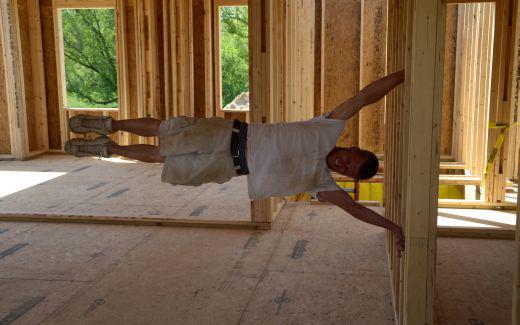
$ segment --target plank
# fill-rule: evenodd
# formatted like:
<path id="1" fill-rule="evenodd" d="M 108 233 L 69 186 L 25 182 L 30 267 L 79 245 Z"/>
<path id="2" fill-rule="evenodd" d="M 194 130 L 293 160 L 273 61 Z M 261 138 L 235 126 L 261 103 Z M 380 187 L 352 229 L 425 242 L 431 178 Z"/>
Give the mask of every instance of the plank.
<path id="1" fill-rule="evenodd" d="M 108 217 L 80 215 L 36 214 L 16 214 L 11 213 L 7 214 L 0 214 L 0 221 L 33 222 L 65 223 L 94 224 L 124 225 L 143 226 L 156 226 L 179 227 L 221 228 L 228 229 L 255 229 L 258 227 L 265 227 L 265 223 L 253 223 L 245 221 L 227 221 L 176 219 L 154 218 L 145 218 Z"/>
<path id="2" fill-rule="evenodd" d="M 404 312 L 399 321 L 405 324 L 433 324 L 433 312 L 435 284 L 435 257 L 439 159 L 440 126 L 442 105 L 442 87 L 444 66 L 445 6 L 441 1 L 425 1 L 408 2 L 407 12 L 409 16 L 407 28 L 408 33 L 407 38 L 406 69 L 407 73 L 406 80 L 405 109 L 409 114 L 409 140 L 407 183 L 407 195 L 405 203 L 407 217 L 405 231 L 408 240 L 405 253 L 404 274 Z"/>
<path id="3" fill-rule="evenodd" d="M 29 151 L 26 104 L 25 99 L 25 90 L 24 69 L 22 59 L 22 47 L 19 27 L 18 8 L 17 1 L 2 1 L 0 4 L 0 38 L 2 38 L 3 48 L 2 56 L 4 63 L 8 114 L 10 131 L 11 149 L 11 155 L 16 159 L 23 159 L 29 156 Z"/>
<path id="4" fill-rule="evenodd" d="M 46 90 L 43 51 L 41 14 L 38 0 L 27 0 L 27 4 L 28 26 L 30 42 L 30 51 L 32 71 L 31 70 L 33 84 L 32 84 L 34 100 L 34 108 L 35 112 L 34 123 L 35 133 L 36 139 L 33 139 L 34 145 L 34 150 L 49 150 L 49 144 L 46 97 Z"/>
<path id="5" fill-rule="evenodd" d="M 515 204 L 507 202 L 489 202 L 473 200 L 467 200 L 445 199 L 439 199 L 439 208 L 456 208 L 479 209 L 494 209 L 513 210 L 517 207 Z"/>
<path id="6" fill-rule="evenodd" d="M 515 269 L 513 275 L 514 276 L 513 283 L 512 321 L 512 324 L 516 324 L 520 323 L 520 198 L 517 198 L 517 208 L 516 229 L 515 240 L 516 254 L 516 258 Z M 520 6 L 517 1 L 517 6 L 515 7 L 518 11 Z M 519 180 L 520 178 L 520 171 L 519 173 Z"/>
<path id="7" fill-rule="evenodd" d="M 437 237 L 473 238 L 494 239 L 504 239 L 513 240 L 515 237 L 515 231 L 507 229 L 493 229 L 471 228 L 447 227 L 439 227 L 437 231 Z"/>
<path id="8" fill-rule="evenodd" d="M 6 82 L 5 57 L 2 55 L 0 55 L 0 154 L 10 156 L 11 150 L 10 128 L 9 125 L 9 111 L 7 105 L 7 86 Z M 3 45 L 3 37 L 0 37 L 0 53 L 4 54 Z"/>

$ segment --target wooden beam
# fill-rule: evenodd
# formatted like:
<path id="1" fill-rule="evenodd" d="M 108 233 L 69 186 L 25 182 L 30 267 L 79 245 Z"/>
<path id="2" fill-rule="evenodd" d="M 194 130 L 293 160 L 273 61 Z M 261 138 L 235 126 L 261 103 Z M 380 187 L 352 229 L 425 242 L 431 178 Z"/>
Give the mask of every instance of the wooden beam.
<path id="1" fill-rule="evenodd" d="M 486 209 L 509 210 L 515 210 L 517 206 L 513 203 L 505 202 L 495 202 L 497 203 L 490 202 L 470 200 L 445 199 L 439 199 L 438 204 L 440 208 L 451 208 L 474 209 Z"/>
<path id="2" fill-rule="evenodd" d="M 492 229 L 472 228 L 450 227 L 439 227 L 437 230 L 437 236 L 440 237 L 470 238 L 493 239 L 500 239 L 515 240 L 515 231 L 507 229 Z"/>
<path id="3" fill-rule="evenodd" d="M 514 0 L 513 13 L 512 17 L 513 23 L 512 30 L 513 44 L 511 52 L 510 71 L 510 103 L 511 107 L 510 118 L 511 116 L 510 123 L 520 122 L 520 9 L 519 0 Z M 510 142 L 508 155 L 507 178 L 515 178 L 520 172 L 520 126 L 517 126 L 510 129 L 508 137 Z"/>
<path id="4" fill-rule="evenodd" d="M 34 125 L 35 129 L 34 132 L 37 139 L 34 139 L 36 150 L 41 150 L 45 151 L 49 149 L 48 125 L 47 116 L 46 94 L 45 75 L 43 57 L 43 50 L 40 7 L 38 0 L 27 0 L 27 12 L 28 18 L 27 20 L 29 32 L 31 63 L 32 70 L 31 71 L 33 94 L 35 117 Z"/>
<path id="5" fill-rule="evenodd" d="M 289 2 L 294 0 L 283 1 L 265 0 L 260 1 L 248 0 L 249 22 L 250 93 L 250 121 L 254 123 L 269 123 L 282 122 L 284 112 L 288 110 L 284 100 L 284 88 L 290 77 L 284 74 L 284 65 L 289 61 L 284 59 L 284 50 L 287 44 L 286 34 L 286 17 L 288 17 Z M 270 198 L 252 201 L 251 206 L 251 214 L 252 222 L 261 222 L 269 224 L 273 222 L 283 206 L 285 201 L 280 198 Z M 307 103 L 312 117 L 313 101 Z M 309 69 L 314 68 L 314 64 L 309 62 Z M 305 5 L 310 8 L 311 4 L 306 1 Z M 309 51 L 314 51 L 313 47 L 309 45 Z"/>
<path id="6" fill-rule="evenodd" d="M 212 0 L 204 0 L 204 47 L 205 75 L 205 116 L 210 117 L 215 116 L 215 109 L 214 86 L 214 68 L 213 64 L 214 60 L 212 54 L 213 43 L 214 27 L 212 23 Z"/>
<path id="7" fill-rule="evenodd" d="M 29 156 L 29 149 L 27 123 L 27 117 L 25 97 L 24 68 L 22 62 L 21 41 L 20 37 L 17 1 L 13 0 L 0 1 L 0 36 L 2 40 L 2 58 L 5 63 L 4 70 L 5 76 L 7 105 L 11 143 L 10 144 L 12 157 L 16 159 L 23 159 Z"/>
<path id="8" fill-rule="evenodd" d="M 116 51 L 118 86 L 119 118 L 120 119 L 129 119 L 131 115 L 130 108 L 129 68 L 128 65 L 128 49 L 126 33 L 127 27 L 127 14 L 126 16 L 127 9 L 125 0 L 117 0 L 115 13 L 116 15 L 116 36 L 117 34 L 116 43 Z M 131 145 L 130 135 L 128 132 L 122 132 L 119 144 L 122 145 Z"/>
<path id="9" fill-rule="evenodd" d="M 68 215 L 46 214 L 0 214 L 0 221 L 29 222 L 69 223 L 90 224 L 128 225 L 137 226 L 156 226 L 179 227 L 213 228 L 234 229 L 257 229 L 266 227 L 266 223 L 253 223 L 246 221 L 226 221 L 204 220 L 176 219 L 137 217 L 116 217 L 110 216 Z"/>
<path id="10" fill-rule="evenodd" d="M 407 14 L 408 14 L 405 95 L 405 112 L 409 113 L 408 136 L 409 145 L 407 154 L 408 170 L 406 177 L 407 195 L 405 204 L 406 210 L 406 223 L 405 230 L 407 241 L 404 266 L 404 287 L 403 314 L 399 321 L 404 324 L 433 324 L 435 284 L 435 265 L 439 163 L 440 125 L 441 119 L 444 52 L 445 16 L 446 4 L 440 0 L 408 1 Z"/>
<path id="11" fill-rule="evenodd" d="M 314 80 L 314 116 L 321 116 L 324 112 L 324 72 L 325 68 L 324 63 L 324 47 L 325 15 L 325 0 L 316 0 L 315 3 L 315 61 Z"/>
<path id="12" fill-rule="evenodd" d="M 176 27 L 177 47 L 176 51 L 177 67 L 177 97 L 178 101 L 177 106 L 177 115 L 194 116 L 194 99 L 193 76 L 193 56 L 192 7 L 192 0 L 175 0 L 177 6 L 175 19 Z"/>
<path id="13" fill-rule="evenodd" d="M 520 194 L 517 198 L 517 208 L 516 231 L 515 243 L 516 251 L 516 260 L 514 274 L 513 289 L 512 320 L 512 324 L 520 324 Z M 520 171 L 518 176 L 520 180 Z M 516 8 L 518 9 L 518 5 Z"/>

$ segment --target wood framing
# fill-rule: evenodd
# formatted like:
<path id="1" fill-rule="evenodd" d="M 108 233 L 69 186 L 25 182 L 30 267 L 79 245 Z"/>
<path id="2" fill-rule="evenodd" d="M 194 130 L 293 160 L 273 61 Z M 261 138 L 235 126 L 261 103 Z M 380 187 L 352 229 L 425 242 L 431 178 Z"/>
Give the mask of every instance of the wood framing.
<path id="1" fill-rule="evenodd" d="M 386 217 L 403 226 L 407 242 L 404 258 L 400 259 L 394 247 L 394 239 L 389 235 L 389 254 L 395 305 L 399 324 L 433 324 L 433 309 L 435 285 L 435 262 L 438 184 L 439 176 L 439 159 L 440 131 L 442 103 L 445 19 L 446 4 L 440 0 L 432 1 L 428 0 L 414 1 L 389 1 L 388 72 L 393 72 L 405 67 L 406 75 L 405 87 L 393 92 L 387 101 L 388 105 L 386 115 L 385 177 Z"/>
<path id="2" fill-rule="evenodd" d="M 6 99 L 7 107 L 7 115 L 9 124 L 10 151 L 9 156 L 16 159 L 26 159 L 29 155 L 29 147 L 27 123 L 27 115 L 25 97 L 25 91 L 24 68 L 22 60 L 22 48 L 20 36 L 17 1 L 13 0 L 9 0 L 0 2 L 0 37 L 2 40 L 2 53 L 0 53 L 3 61 Z"/>
<path id="3" fill-rule="evenodd" d="M 513 41 L 511 53 L 512 53 L 510 63 L 511 70 L 510 79 L 510 102 L 511 110 L 509 124 L 520 123 L 520 14 L 519 1 L 515 0 L 513 6 L 513 12 L 512 16 L 513 24 L 512 29 Z M 520 172 L 520 125 L 517 125 L 509 130 L 508 136 L 510 143 L 507 162 L 507 178 L 515 178 Z"/>
<path id="4" fill-rule="evenodd" d="M 520 196 L 517 199 L 517 208 L 516 231 L 515 247 L 516 249 L 516 258 L 515 269 L 513 274 L 514 278 L 513 283 L 513 291 L 512 314 L 512 324 L 520 324 Z M 520 180 L 520 171 L 518 176 Z"/>
<path id="5" fill-rule="evenodd" d="M 512 7 L 512 0 L 501 0 L 496 2 L 495 29 L 495 33 L 493 55 L 493 70 L 491 87 L 489 122 L 499 122 L 509 121 L 511 112 L 509 86 L 511 79 L 512 72 L 510 69 L 510 64 L 512 44 Z M 485 198 L 487 202 L 503 202 L 505 199 L 507 155 L 510 141 L 506 140 L 501 149 L 497 153 L 495 162 L 488 172 L 488 176 L 485 185 Z M 491 153 L 501 130 L 490 130 L 488 136 L 487 151 Z"/>
<path id="6" fill-rule="evenodd" d="M 403 292 L 404 313 L 400 319 L 405 324 L 432 324 L 435 287 L 435 270 L 437 207 L 439 164 L 440 127 L 442 104 L 442 92 L 444 51 L 445 13 L 446 5 L 440 1 L 425 1 L 409 2 L 408 13 L 409 17 L 407 29 L 408 33 L 406 61 L 406 84 L 405 111 L 409 113 L 409 138 L 406 209 L 406 234 L 408 241 L 405 254 L 404 272 L 405 278 Z"/>

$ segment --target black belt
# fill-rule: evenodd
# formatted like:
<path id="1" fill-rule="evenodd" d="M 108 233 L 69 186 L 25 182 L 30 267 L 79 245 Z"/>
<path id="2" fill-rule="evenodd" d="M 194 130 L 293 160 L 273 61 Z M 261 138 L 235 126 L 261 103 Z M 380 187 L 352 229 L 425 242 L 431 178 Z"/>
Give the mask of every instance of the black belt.
<path id="1" fill-rule="evenodd" d="M 248 124 L 235 119 L 233 123 L 233 126 L 231 138 L 231 154 L 233 158 L 234 165 L 237 175 L 245 175 L 249 174 L 249 170 L 247 164 L 246 150 L 247 146 L 247 132 Z"/>

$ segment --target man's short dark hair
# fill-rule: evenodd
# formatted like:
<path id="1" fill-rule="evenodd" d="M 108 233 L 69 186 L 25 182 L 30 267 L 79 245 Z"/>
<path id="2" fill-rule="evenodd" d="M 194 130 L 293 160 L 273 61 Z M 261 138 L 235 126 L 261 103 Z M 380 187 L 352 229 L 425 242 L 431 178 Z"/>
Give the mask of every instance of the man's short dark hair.
<path id="1" fill-rule="evenodd" d="M 371 152 L 366 150 L 360 150 L 359 155 L 363 156 L 364 160 L 363 164 L 359 167 L 358 179 L 360 180 L 364 180 L 369 179 L 376 175 L 378 171 L 379 167 L 379 163 L 377 158 L 374 153 Z"/>

